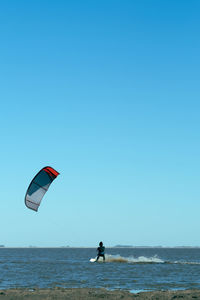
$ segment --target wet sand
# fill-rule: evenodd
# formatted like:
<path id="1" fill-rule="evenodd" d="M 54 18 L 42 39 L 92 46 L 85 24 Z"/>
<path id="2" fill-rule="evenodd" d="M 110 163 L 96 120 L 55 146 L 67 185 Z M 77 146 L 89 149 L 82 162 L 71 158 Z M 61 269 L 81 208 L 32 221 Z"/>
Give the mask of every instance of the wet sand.
<path id="1" fill-rule="evenodd" d="M 126 291 L 117 290 L 113 291 L 109 291 L 105 289 L 76 288 L 70 289 L 57 287 L 52 289 L 24 289 L 17 288 L 19 289 L 0 290 L 0 299 L 7 299 L 11 300 L 24 299 L 58 299 L 81 300 L 90 300 L 101 299 L 116 300 L 121 299 L 125 300 L 134 299 L 145 299 L 158 300 L 162 299 L 166 300 L 173 299 L 200 299 L 200 290 L 195 290 L 173 291 L 165 291 L 145 292 L 141 292 L 137 294 L 133 294 Z"/>

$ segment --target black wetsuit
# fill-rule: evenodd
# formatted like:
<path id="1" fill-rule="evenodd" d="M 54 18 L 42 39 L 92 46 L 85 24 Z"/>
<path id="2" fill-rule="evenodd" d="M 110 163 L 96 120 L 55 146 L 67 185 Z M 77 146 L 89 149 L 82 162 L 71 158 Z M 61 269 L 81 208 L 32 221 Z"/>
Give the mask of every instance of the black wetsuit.
<path id="1" fill-rule="evenodd" d="M 104 262 L 105 260 L 105 256 L 104 251 L 105 253 L 105 247 L 103 246 L 101 246 L 97 248 L 97 250 L 98 252 L 96 261 L 98 261 L 98 260 L 100 256 L 103 257 Z"/>

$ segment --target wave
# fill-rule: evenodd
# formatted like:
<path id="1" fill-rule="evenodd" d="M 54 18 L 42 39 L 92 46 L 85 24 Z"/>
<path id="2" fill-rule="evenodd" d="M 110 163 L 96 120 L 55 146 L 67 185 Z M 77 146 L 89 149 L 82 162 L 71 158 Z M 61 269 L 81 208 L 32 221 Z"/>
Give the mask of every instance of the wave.
<path id="1" fill-rule="evenodd" d="M 134 263 L 163 263 L 165 262 L 156 256 L 156 255 L 152 257 L 148 257 L 142 256 L 136 258 L 132 256 L 128 257 L 123 257 L 119 255 L 106 255 L 105 257 L 106 261 L 111 262 Z"/>
<path id="2" fill-rule="evenodd" d="M 171 264 L 190 265 L 200 265 L 200 262 L 188 261 L 170 261 L 164 260 L 155 255 L 151 257 L 147 257 L 143 256 L 135 257 L 134 256 L 124 257 L 120 255 L 115 255 L 105 254 L 105 262 L 117 263 L 121 263 L 140 264 Z M 91 260 L 90 258 L 90 262 L 95 262 L 96 260 L 96 258 L 92 258 Z M 101 256 L 98 261 L 99 262 L 103 262 L 103 258 Z"/>
<path id="3" fill-rule="evenodd" d="M 135 263 L 133 264 L 142 263 L 162 263 L 166 262 L 162 260 L 156 256 L 150 257 L 141 256 L 137 258 L 133 257 L 134 256 L 125 257 L 118 255 L 112 255 L 106 254 L 105 257 L 105 262 L 109 262 L 124 263 Z M 99 262 L 103 262 L 103 258 L 101 256 L 98 261 Z M 96 258 L 94 259 L 90 259 L 91 262 L 95 262 Z"/>
<path id="4" fill-rule="evenodd" d="M 190 261 L 192 262 L 182 261 L 176 261 L 174 262 L 166 262 L 169 263 L 177 264 L 188 265 L 200 265 L 200 262 L 194 262 Z"/>

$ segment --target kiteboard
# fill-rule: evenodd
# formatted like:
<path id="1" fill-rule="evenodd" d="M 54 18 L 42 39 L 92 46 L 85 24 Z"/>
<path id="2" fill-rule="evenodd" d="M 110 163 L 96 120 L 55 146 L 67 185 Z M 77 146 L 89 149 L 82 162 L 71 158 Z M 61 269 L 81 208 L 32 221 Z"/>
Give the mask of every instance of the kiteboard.
<path id="1" fill-rule="evenodd" d="M 92 258 L 91 257 L 90 262 L 94 263 L 95 262 L 101 263 L 106 261 L 103 260 L 103 257 L 99 257 L 98 261 L 96 260 L 97 258 L 98 257 L 94 258 Z"/>

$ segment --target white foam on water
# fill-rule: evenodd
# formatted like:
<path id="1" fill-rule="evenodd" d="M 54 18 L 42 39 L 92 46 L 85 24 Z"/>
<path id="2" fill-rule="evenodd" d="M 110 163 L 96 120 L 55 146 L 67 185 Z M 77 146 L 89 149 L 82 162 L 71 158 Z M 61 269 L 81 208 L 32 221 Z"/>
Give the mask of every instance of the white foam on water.
<path id="1" fill-rule="evenodd" d="M 182 261 L 176 261 L 172 263 L 177 264 L 190 265 L 200 265 L 200 262 L 194 262 L 190 261 L 192 262 Z"/>
<path id="2" fill-rule="evenodd" d="M 156 256 L 151 257 L 147 257 L 143 256 L 137 257 L 138 258 L 132 256 L 126 257 L 124 257 L 120 255 L 112 255 L 106 254 L 105 257 L 105 262 L 109 262 L 124 263 L 135 263 L 133 264 L 142 263 L 162 263 L 166 262 L 162 260 L 155 255 Z M 92 258 L 91 257 L 90 262 L 95 262 L 96 260 L 96 258 Z M 99 262 L 103 262 L 103 258 L 101 256 L 98 261 Z"/>
<path id="3" fill-rule="evenodd" d="M 130 290 L 129 292 L 133 294 L 137 294 L 143 292 L 148 292 L 153 290 L 145 290 L 139 289 L 141 290 Z"/>
<path id="4" fill-rule="evenodd" d="M 142 264 L 154 264 L 158 263 L 159 264 L 163 263 L 170 264 L 191 265 L 200 265 L 200 262 L 188 261 L 166 261 L 161 259 L 156 255 L 149 257 L 144 256 L 134 257 L 135 256 L 124 257 L 118 254 L 119 255 L 115 255 L 105 254 L 105 262 L 122 263 Z M 91 257 L 90 262 L 96 262 L 96 258 L 92 258 Z M 100 263 L 104 262 L 103 261 L 103 259 L 101 256 L 98 261 Z"/>

